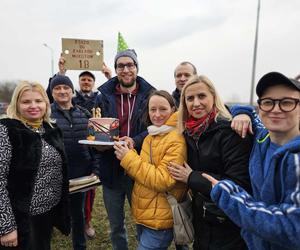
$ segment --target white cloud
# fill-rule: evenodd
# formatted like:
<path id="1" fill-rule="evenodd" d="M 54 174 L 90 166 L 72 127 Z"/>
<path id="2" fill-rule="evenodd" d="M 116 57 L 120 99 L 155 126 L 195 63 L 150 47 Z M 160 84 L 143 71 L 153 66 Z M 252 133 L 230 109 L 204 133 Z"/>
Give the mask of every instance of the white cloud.
<path id="1" fill-rule="evenodd" d="M 104 39 L 104 60 L 112 67 L 117 45 L 117 32 L 121 31 L 129 46 L 136 49 L 140 63 L 140 75 L 160 89 L 165 89 L 171 91 L 174 87 L 173 70 L 180 61 L 188 60 L 194 63 L 198 68 L 199 72 L 205 74 L 214 81 L 225 101 L 233 98 L 248 102 L 250 85 L 257 1 L 246 0 L 242 1 L 234 0 L 188 0 L 184 1 L 176 0 L 153 1 L 130 0 L 125 1 L 115 0 L 99 1 L 93 0 L 81 1 L 77 0 L 71 1 L 34 1 L 1 0 L 0 30 L 2 34 L 0 42 L 0 66 L 1 70 L 0 79 L 20 79 L 37 80 L 46 85 L 50 72 L 50 51 L 41 44 L 46 43 L 54 49 L 55 68 L 57 71 L 56 62 L 61 51 L 61 37 L 93 39 Z M 275 0 L 261 2 L 261 11 L 257 63 L 257 79 L 267 71 L 276 70 L 281 71 L 287 75 L 294 76 L 300 72 L 298 60 L 300 35 L 298 30 L 300 26 L 300 1 L 296 0 L 279 1 Z M 76 83 L 78 71 L 67 72 Z M 100 73 L 96 73 L 100 85 L 105 79 Z"/>

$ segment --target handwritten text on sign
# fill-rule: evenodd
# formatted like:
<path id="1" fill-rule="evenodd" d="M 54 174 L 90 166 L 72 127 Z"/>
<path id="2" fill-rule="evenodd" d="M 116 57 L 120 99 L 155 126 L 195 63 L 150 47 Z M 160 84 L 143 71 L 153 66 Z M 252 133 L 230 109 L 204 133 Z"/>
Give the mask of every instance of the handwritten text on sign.
<path id="1" fill-rule="evenodd" d="M 62 38 L 62 51 L 63 55 L 62 55 L 65 59 L 65 68 L 75 70 L 102 70 L 103 60 L 103 40 L 92 40 L 76 39 Z"/>

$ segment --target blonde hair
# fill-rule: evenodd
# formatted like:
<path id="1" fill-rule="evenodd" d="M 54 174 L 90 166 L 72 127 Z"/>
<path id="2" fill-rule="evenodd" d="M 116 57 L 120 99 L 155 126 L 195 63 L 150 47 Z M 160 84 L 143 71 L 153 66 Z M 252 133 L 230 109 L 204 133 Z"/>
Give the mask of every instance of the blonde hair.
<path id="1" fill-rule="evenodd" d="M 22 121 L 22 118 L 18 109 L 18 103 L 20 99 L 24 92 L 29 90 L 39 92 L 42 96 L 42 97 L 46 104 L 46 111 L 42 119 L 51 126 L 52 119 L 50 117 L 51 113 L 51 109 L 49 100 L 45 90 L 41 84 L 37 82 L 21 81 L 16 87 L 14 91 L 12 96 L 11 101 L 7 109 L 7 115 L 9 118 L 16 119 Z"/>
<path id="2" fill-rule="evenodd" d="M 220 116 L 225 119 L 231 121 L 232 117 L 230 113 L 221 99 L 213 84 L 206 76 L 203 75 L 197 76 L 198 75 L 194 76 L 186 83 L 181 92 L 179 111 L 178 118 L 178 129 L 180 133 L 184 133 L 183 132 L 185 128 L 185 123 L 189 116 L 185 100 L 186 89 L 192 85 L 199 83 L 203 83 L 204 84 L 208 87 L 209 91 L 213 96 L 214 100 L 214 104 L 217 113 L 215 119 L 219 116 Z"/>

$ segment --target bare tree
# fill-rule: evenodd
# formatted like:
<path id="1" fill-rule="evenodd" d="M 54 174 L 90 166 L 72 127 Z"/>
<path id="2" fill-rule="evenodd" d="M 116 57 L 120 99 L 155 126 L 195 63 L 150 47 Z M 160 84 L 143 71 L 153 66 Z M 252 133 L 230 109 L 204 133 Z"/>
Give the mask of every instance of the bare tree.
<path id="1" fill-rule="evenodd" d="M 9 103 L 11 99 L 13 92 L 17 84 L 15 81 L 1 81 L 0 84 L 0 102 L 4 102 Z"/>

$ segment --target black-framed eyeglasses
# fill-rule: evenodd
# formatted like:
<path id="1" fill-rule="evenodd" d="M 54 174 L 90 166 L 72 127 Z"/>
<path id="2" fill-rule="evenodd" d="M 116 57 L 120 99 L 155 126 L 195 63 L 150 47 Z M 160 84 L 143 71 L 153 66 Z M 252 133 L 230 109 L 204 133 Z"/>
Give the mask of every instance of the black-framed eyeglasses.
<path id="1" fill-rule="evenodd" d="M 137 66 L 133 63 L 129 63 L 125 64 L 120 63 L 118 64 L 117 65 L 117 70 L 122 71 L 125 69 L 126 66 L 128 70 L 132 70 Z"/>
<path id="2" fill-rule="evenodd" d="M 276 104 L 277 103 L 278 103 L 279 109 L 284 112 L 290 112 L 294 110 L 296 108 L 300 101 L 300 99 L 292 98 L 273 99 L 271 98 L 265 98 L 261 99 L 258 99 L 257 102 L 259 107 L 262 111 L 269 112 L 273 110 Z"/>

